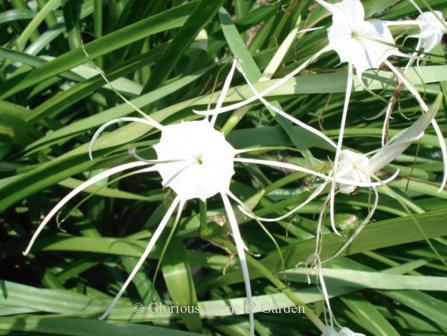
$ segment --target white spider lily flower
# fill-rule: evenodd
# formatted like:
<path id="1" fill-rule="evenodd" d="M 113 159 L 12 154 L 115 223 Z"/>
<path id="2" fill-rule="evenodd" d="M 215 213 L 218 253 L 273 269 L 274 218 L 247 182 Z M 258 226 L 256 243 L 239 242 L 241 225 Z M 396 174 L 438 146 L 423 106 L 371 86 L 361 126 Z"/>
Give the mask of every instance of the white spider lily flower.
<path id="1" fill-rule="evenodd" d="M 337 172 L 335 178 L 300 167 L 286 163 L 274 162 L 268 162 L 264 160 L 249 159 L 245 158 L 244 159 L 236 158 L 235 161 L 259 164 L 266 164 L 291 170 L 310 174 L 323 180 L 323 182 L 311 193 L 307 199 L 285 214 L 278 217 L 272 218 L 259 217 L 246 207 L 244 203 L 238 199 L 236 200 L 242 213 L 251 218 L 264 222 L 274 222 L 283 220 L 292 215 L 301 209 L 306 205 L 319 196 L 331 182 L 335 180 L 335 182 L 341 192 L 347 194 L 354 192 L 358 187 L 367 188 L 372 188 L 373 190 L 390 182 L 398 176 L 399 171 L 397 171 L 390 177 L 384 180 L 377 182 L 372 182 L 371 179 L 375 174 L 371 171 L 370 160 L 366 155 L 346 149 L 342 150 L 339 164 L 340 168 Z M 373 207 L 365 220 L 369 221 L 374 213 L 378 203 L 377 196 Z M 326 202 L 330 201 L 329 197 Z"/>
<path id="2" fill-rule="evenodd" d="M 420 29 L 420 33 L 410 37 L 418 38 L 420 42 L 420 46 L 424 52 L 429 52 L 437 46 L 442 41 L 443 35 L 447 33 L 447 23 L 443 17 L 442 12 L 438 11 L 431 12 L 424 12 L 419 15 L 416 20 L 418 22 Z"/>
<path id="3" fill-rule="evenodd" d="M 338 54 L 341 61 L 346 62 L 352 67 L 356 69 L 357 73 L 361 75 L 366 70 L 379 67 L 389 57 L 393 55 L 404 56 L 394 45 L 394 40 L 385 22 L 378 20 L 364 20 L 364 9 L 360 0 L 344 0 L 336 4 L 331 4 L 321 0 L 315 0 L 332 13 L 333 22 L 328 31 L 329 44 L 325 47 L 313 55 L 298 67 L 266 89 L 242 101 L 220 108 L 216 108 L 204 111 L 194 111 L 202 115 L 213 115 L 227 112 L 235 110 L 256 101 L 270 93 L 298 74 L 323 54 L 333 49 Z M 352 81 L 352 75 L 348 74 L 348 81 Z M 347 91 L 347 96 L 351 93 Z"/>
<path id="4" fill-rule="evenodd" d="M 138 167 L 146 167 L 140 172 L 157 172 L 161 175 L 163 186 L 171 188 L 177 195 L 150 240 L 143 254 L 107 310 L 99 319 L 105 319 L 112 310 L 155 245 L 173 213 L 178 209 L 179 217 L 186 202 L 195 199 L 205 200 L 217 194 L 221 195 L 231 226 L 240 261 L 246 287 L 248 312 L 250 317 L 250 335 L 254 335 L 254 321 L 252 297 L 248 271 L 244 249 L 245 245 L 242 239 L 237 225 L 234 221 L 234 214 L 227 197 L 230 192 L 230 184 L 234 171 L 235 156 L 237 152 L 225 139 L 222 133 L 218 132 L 207 119 L 199 121 L 190 121 L 162 127 L 160 141 L 154 148 L 157 154 L 157 160 L 145 160 L 137 157 L 137 161 L 121 165 L 110 169 L 84 182 L 65 197 L 56 205 L 44 219 L 33 236 L 24 254 L 28 254 L 37 237 L 44 227 L 65 204 L 79 193 L 89 186 L 114 174 Z M 123 121 L 147 123 L 149 127 L 153 125 L 142 118 L 121 118 L 107 122 L 107 125 Z M 98 137 L 105 127 L 101 127 L 92 138 L 93 142 Z"/>
<path id="5" fill-rule="evenodd" d="M 426 128 L 428 127 L 434 118 L 442 102 L 443 95 L 439 94 L 428 113 L 424 114 L 408 128 L 402 131 L 393 138 L 388 143 L 373 154 L 371 158 L 358 158 L 356 162 L 362 163 L 361 170 L 365 168 L 367 169 L 366 173 L 369 178 L 373 178 L 378 171 L 394 160 L 400 155 L 413 143 L 422 137 Z M 336 258 L 350 245 L 368 223 L 371 219 L 378 205 L 378 195 L 377 188 L 372 185 L 374 196 L 373 204 L 367 216 L 357 228 L 355 231 L 339 250 L 329 258 L 322 262 L 324 263 Z M 381 181 L 384 185 L 396 177 L 399 172 L 398 170 L 393 176 L 386 181 Z M 366 163 L 366 159 L 369 161 L 367 166 L 362 165 Z M 355 156 L 350 153 L 351 158 Z"/>
<path id="6" fill-rule="evenodd" d="M 398 157 L 402 153 L 413 143 L 422 137 L 426 128 L 430 125 L 441 105 L 443 96 L 440 94 L 432 105 L 428 113 L 424 114 L 408 128 L 402 131 L 390 140 L 386 145 L 375 151 L 367 155 L 346 149 L 342 149 L 339 161 L 339 169 L 336 174 L 335 178 L 336 184 L 340 192 L 348 194 L 353 192 L 359 187 L 366 187 L 374 189 L 390 182 L 397 177 L 398 171 L 390 177 L 380 182 L 373 182 L 371 181 L 375 174 Z M 247 216 L 265 222 L 273 222 L 283 220 L 292 215 L 323 193 L 325 189 L 332 180 L 324 175 L 313 175 L 320 178 L 324 181 L 311 193 L 307 199 L 285 214 L 275 218 L 270 218 L 258 217 L 251 211 L 245 207 L 244 203 L 238 201 L 241 211 Z M 377 195 L 370 212 L 366 218 L 361 222 L 365 224 L 368 223 L 373 214 L 376 207 L 377 199 Z M 339 255 L 349 243 L 348 241 L 344 247 L 340 249 L 332 259 Z M 285 163 L 280 163 L 284 168 L 288 168 Z"/>
<path id="7" fill-rule="evenodd" d="M 29 253 L 38 236 L 46 225 L 66 203 L 88 187 L 114 174 L 138 167 L 145 167 L 133 173 L 157 172 L 161 175 L 163 186 L 171 188 L 177 195 L 150 239 L 142 255 L 118 293 L 100 319 L 106 318 L 113 309 L 152 250 L 176 209 L 179 211 L 175 221 L 180 221 L 181 212 L 187 201 L 198 198 L 205 200 L 217 194 L 221 196 L 230 225 L 240 261 L 246 290 L 250 329 L 250 335 L 254 335 L 254 317 L 251 288 L 244 248 L 245 244 L 242 240 L 236 220 L 228 198 L 231 179 L 234 173 L 234 160 L 237 152 L 213 126 L 215 120 L 190 121 L 168 126 L 163 126 L 148 116 L 115 90 L 119 97 L 141 114 L 143 118 L 128 117 L 111 120 L 98 129 L 93 136 L 89 148 L 89 155 L 92 159 L 92 151 L 94 143 L 101 133 L 110 125 L 121 122 L 141 122 L 162 132 L 159 143 L 154 146 L 157 156 L 157 160 L 145 160 L 134 154 L 137 161 L 117 166 L 107 170 L 82 183 L 59 202 L 41 222 L 25 250 L 24 255 Z M 217 107 L 222 104 L 227 92 L 237 64 L 235 60 L 224 85 Z M 103 71 L 97 66 L 100 74 L 107 84 L 114 88 Z M 82 44 L 81 46 L 88 58 L 89 56 Z"/>
<path id="8" fill-rule="evenodd" d="M 366 70 L 379 68 L 383 62 L 391 56 L 396 55 L 402 55 L 394 45 L 395 43 L 392 34 L 384 22 L 380 20 L 365 20 L 365 15 L 364 8 L 360 0 L 344 0 L 338 3 L 334 4 L 321 0 L 315 0 L 321 5 L 327 9 L 332 15 L 332 24 L 328 30 L 329 47 L 337 53 L 341 61 L 351 63 L 356 70 L 359 79 Z"/>
<path id="9" fill-rule="evenodd" d="M 379 68 L 390 56 L 395 55 L 403 56 L 398 49 L 394 47 L 395 42 L 391 33 L 387 26 L 383 21 L 377 20 L 365 20 L 365 13 L 364 8 L 360 0 L 344 0 L 335 4 L 332 4 L 322 0 L 315 0 L 321 5 L 327 9 L 332 15 L 332 25 L 329 27 L 328 34 L 329 43 L 328 48 L 335 51 L 338 55 L 341 61 L 348 63 L 348 75 L 345 99 L 343 108 L 337 145 L 334 161 L 333 173 L 336 177 L 339 165 L 350 98 L 352 91 L 352 87 L 353 67 L 355 70 L 359 81 L 363 86 L 362 75 L 366 70 Z M 335 180 L 333 180 L 330 192 L 330 217 L 331 225 L 335 233 L 339 235 L 335 222 L 334 197 L 335 199 Z"/>

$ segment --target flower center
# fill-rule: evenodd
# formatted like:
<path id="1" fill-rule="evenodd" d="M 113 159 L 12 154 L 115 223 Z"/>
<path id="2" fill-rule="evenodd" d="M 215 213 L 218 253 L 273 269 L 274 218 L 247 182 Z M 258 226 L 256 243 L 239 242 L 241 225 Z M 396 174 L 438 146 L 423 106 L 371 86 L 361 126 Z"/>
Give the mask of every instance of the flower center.
<path id="1" fill-rule="evenodd" d="M 194 157 L 194 161 L 199 165 L 202 165 L 203 163 L 203 153 L 201 153 L 199 154 Z"/>
<path id="2" fill-rule="evenodd" d="M 370 181 L 368 170 L 369 159 L 365 155 L 345 149 L 341 151 L 340 156 L 339 162 L 336 175 L 338 178 L 354 182 L 364 182 L 366 183 Z M 348 194 L 354 192 L 357 187 L 350 185 L 339 184 L 339 189 L 341 193 Z"/>
<path id="3" fill-rule="evenodd" d="M 360 33 L 356 31 L 352 31 L 351 34 L 351 38 L 358 40 L 360 40 L 362 37 L 361 33 Z"/>

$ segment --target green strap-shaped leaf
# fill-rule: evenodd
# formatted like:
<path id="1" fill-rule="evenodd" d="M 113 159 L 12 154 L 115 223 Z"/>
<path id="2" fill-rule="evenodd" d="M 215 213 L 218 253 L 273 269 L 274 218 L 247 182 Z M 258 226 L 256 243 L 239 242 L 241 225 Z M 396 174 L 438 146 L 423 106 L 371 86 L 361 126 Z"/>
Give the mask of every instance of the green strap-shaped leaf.
<path id="1" fill-rule="evenodd" d="M 370 223 L 365 228 L 352 243 L 349 248 L 344 251 L 342 255 L 350 255 L 378 249 L 386 247 L 395 246 L 425 239 L 409 216 L 396 218 Z M 447 220 L 447 210 L 442 210 L 429 212 L 422 214 L 414 215 L 424 231 L 427 237 L 431 238 L 440 237 L 447 235 L 447 226 L 438 224 Z M 294 244 L 290 244 L 281 250 L 285 263 L 285 268 L 294 268 L 298 262 L 305 262 L 308 257 L 314 252 L 315 246 L 315 239 L 310 239 Z M 345 243 L 345 238 L 332 234 L 325 234 L 321 256 L 322 260 L 332 256 Z M 205 290 L 211 286 L 213 287 L 242 282 L 242 278 L 238 272 L 229 272 L 225 275 L 208 281 L 202 281 L 199 287 L 200 291 Z M 280 271 L 282 266 L 277 252 L 274 251 L 262 260 L 263 264 L 270 269 Z M 252 279 L 256 278 L 260 276 L 259 272 L 253 271 L 249 274 Z"/>
<path id="2" fill-rule="evenodd" d="M 215 0 L 211 1 L 207 0 L 201 0 L 200 2 L 188 18 L 169 46 L 160 58 L 160 60 L 155 64 L 153 73 L 144 88 L 142 92 L 148 92 L 159 87 L 169 76 L 183 54 L 193 41 L 203 27 L 212 19 L 223 2 L 223 0 Z"/>
<path id="3" fill-rule="evenodd" d="M 181 308 L 182 306 L 189 310 L 185 313 L 181 313 L 180 315 L 190 331 L 201 331 L 203 327 L 201 322 L 200 315 L 198 308 L 198 302 L 195 288 L 191 272 L 191 266 L 189 265 L 188 258 L 185 252 L 185 248 L 183 242 L 177 238 L 169 242 L 163 262 L 162 270 L 165 281 L 174 306 Z"/>
<path id="4" fill-rule="evenodd" d="M 85 49 L 93 59 L 106 54 L 119 48 L 154 34 L 164 31 L 179 27 L 184 24 L 192 8 L 196 7 L 196 2 L 192 2 L 187 4 L 175 7 L 160 14 L 153 16 L 130 25 L 104 36 L 85 45 Z M 34 85 L 44 80 L 52 77 L 75 67 L 83 63 L 88 61 L 82 50 L 79 48 L 68 52 L 58 57 L 54 60 L 43 65 L 30 72 L 24 74 L 7 81 L 0 90 L 0 96 L 4 98 Z"/>

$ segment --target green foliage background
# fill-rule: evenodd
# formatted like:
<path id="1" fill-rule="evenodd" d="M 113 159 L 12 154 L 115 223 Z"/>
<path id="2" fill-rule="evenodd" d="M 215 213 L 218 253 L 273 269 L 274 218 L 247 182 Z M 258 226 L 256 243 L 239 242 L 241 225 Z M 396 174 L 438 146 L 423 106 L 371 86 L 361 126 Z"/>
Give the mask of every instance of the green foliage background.
<path id="1" fill-rule="evenodd" d="M 173 196 L 168 190 L 163 190 L 158 175 L 138 175 L 110 181 L 89 189 L 63 210 L 57 223 L 53 221 L 26 259 L 21 253 L 40 220 L 68 191 L 102 170 L 133 159 L 127 149 L 136 148 L 143 157 L 154 158 L 151 146 L 158 141 L 157 131 L 140 124 L 124 124 L 101 137 L 95 147 L 95 160 L 88 160 L 88 143 L 93 131 L 111 119 L 135 114 L 96 73 L 80 48 L 81 38 L 92 58 L 114 82 L 114 87 L 162 124 L 198 118 L 191 109 L 202 109 L 215 102 L 232 57 L 241 58 L 246 73 L 259 89 L 267 87 L 326 45 L 325 29 L 298 35 L 284 53 L 278 47 L 295 27 L 306 28 L 330 24 L 328 13 L 310 0 L 293 1 L 211 0 L 194 1 L 164 0 L 145 1 L 133 0 L 4 0 L 0 2 L 0 219 L 1 259 L 0 335 L 93 335 L 247 335 L 248 317 L 243 314 L 245 292 L 237 258 L 230 255 L 234 248 L 226 225 L 221 202 L 213 199 L 206 206 L 191 202 L 161 259 L 168 231 L 107 322 L 96 319 L 114 296 L 132 268 Z M 369 335 L 445 335 L 447 331 L 446 274 L 447 236 L 447 191 L 436 192 L 443 172 L 438 145 L 430 128 L 424 137 L 384 171 L 383 175 L 401 169 L 400 177 L 381 191 L 379 208 L 373 220 L 347 251 L 333 262 L 327 281 L 338 323 Z M 250 269 L 255 297 L 258 335 L 320 335 L 304 314 L 278 313 L 269 315 L 261 310 L 294 306 L 274 279 L 281 279 L 292 293 L 323 319 L 324 306 L 318 286 L 308 284 L 302 263 L 313 253 L 316 218 L 323 203 L 322 196 L 289 220 L 265 225 L 281 249 L 281 253 L 258 224 L 239 215 L 241 231 L 252 254 Z M 237 149 L 259 145 L 277 147 L 256 156 L 296 163 L 320 170 L 327 169 L 331 152 L 315 137 L 275 116 L 258 103 L 218 118 L 218 125 Z M 286 111 L 336 139 L 345 89 L 346 69 L 332 52 L 269 96 Z M 264 216 L 281 215 L 308 195 L 306 187 L 313 183 L 312 178 L 275 169 L 239 165 L 231 189 Z M 385 103 L 358 86 L 351 101 L 345 145 L 365 153 L 379 147 L 383 118 L 372 119 L 385 107 Z M 444 45 L 435 49 L 420 73 L 409 76 L 430 104 L 439 93 L 444 95 L 437 117 L 446 135 L 447 69 Z M 338 238 L 325 227 L 323 257 L 335 253 L 369 209 L 369 190 L 359 190 L 355 195 L 337 196 L 337 217 L 343 236 Z M 368 18 L 396 19 L 418 15 L 408 0 L 364 0 Z M 390 136 L 409 125 L 421 114 L 417 102 L 403 90 L 391 124 Z M 201 315 L 151 312 L 145 307 L 153 301 L 200 307 Z M 390 98 L 396 83 L 387 71 L 365 75 L 373 78 L 370 88 L 383 97 Z M 239 75 L 225 102 L 235 102 L 251 94 Z M 445 12 L 447 0 L 431 0 L 424 3 Z M 272 59 L 280 63 L 275 75 L 263 72 Z M 414 42 L 398 39 L 410 51 Z M 235 316 L 223 308 L 233 306 Z M 406 60 L 392 60 L 402 66 Z"/>

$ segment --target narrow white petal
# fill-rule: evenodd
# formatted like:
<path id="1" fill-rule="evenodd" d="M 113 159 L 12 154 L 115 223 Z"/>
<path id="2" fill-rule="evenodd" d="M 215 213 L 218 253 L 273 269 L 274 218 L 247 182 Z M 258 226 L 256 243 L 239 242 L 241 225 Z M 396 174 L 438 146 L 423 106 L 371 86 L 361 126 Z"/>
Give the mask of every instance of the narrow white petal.
<path id="1" fill-rule="evenodd" d="M 336 253 L 321 263 L 325 263 L 336 258 L 342 254 L 346 249 L 348 247 L 349 247 L 354 240 L 361 232 L 364 228 L 371 220 L 378 206 L 379 196 L 377 189 L 374 185 L 372 188 L 374 193 L 374 202 L 367 216 L 362 222 L 356 229 L 355 231 L 350 237 Z"/>
<path id="2" fill-rule="evenodd" d="M 386 60 L 384 63 L 388 66 L 388 67 L 398 78 L 407 88 L 413 95 L 420 105 L 424 112 L 428 112 L 429 108 L 416 89 L 408 80 L 393 64 Z"/>
<path id="3" fill-rule="evenodd" d="M 101 180 L 106 178 L 114 174 L 130 169 L 143 166 L 147 166 L 147 163 L 143 162 L 132 162 L 124 164 L 118 166 L 107 170 L 95 176 L 84 182 L 74 189 L 61 200 L 47 215 L 43 220 L 33 235 L 27 247 L 23 253 L 26 256 L 29 252 L 38 236 L 45 226 L 51 220 L 54 215 L 56 215 L 61 208 L 74 197 L 88 187 L 96 183 Z"/>
<path id="4" fill-rule="evenodd" d="M 205 111 L 198 111 L 194 110 L 195 113 L 202 115 L 210 115 L 219 114 L 235 110 L 243 107 L 257 100 L 261 97 L 263 97 L 278 88 L 296 75 L 304 69 L 311 63 L 317 59 L 320 56 L 330 50 L 331 48 L 325 47 L 312 56 L 301 65 L 297 68 L 284 77 L 278 80 L 271 86 L 260 93 L 240 102 L 223 107 L 219 110 L 213 109 Z"/>
<path id="5" fill-rule="evenodd" d="M 416 0 L 409 0 L 414 7 L 421 13 L 422 13 L 422 9 L 420 7 L 415 1 Z"/>
<path id="6" fill-rule="evenodd" d="M 421 23 L 417 20 L 401 20 L 397 21 L 384 21 L 384 24 L 387 26 L 411 26 L 418 25 Z"/>
<path id="7" fill-rule="evenodd" d="M 96 65 L 91 58 L 84 46 L 81 39 L 80 43 L 81 47 L 85 55 L 90 61 L 92 64 L 98 71 L 100 75 L 104 80 L 110 87 L 125 103 L 131 107 L 145 118 L 151 126 L 160 130 L 164 127 L 162 125 L 150 117 L 125 97 L 117 90 L 115 88 L 111 82 L 109 80 L 103 70 Z"/>
<path id="8" fill-rule="evenodd" d="M 234 59 L 230 70 L 224 82 L 224 84 L 215 107 L 215 110 L 219 111 L 221 108 L 226 97 L 233 78 L 236 69 L 239 63 L 237 59 Z M 214 125 L 217 119 L 218 113 L 217 113 L 212 116 L 211 120 L 211 124 Z"/>
<path id="9" fill-rule="evenodd" d="M 333 326 L 334 316 L 330 303 L 330 300 L 326 285 L 322 271 L 321 266 L 321 262 L 318 257 L 317 264 L 318 271 L 318 275 L 320 284 L 324 300 L 329 313 L 329 318 L 331 326 Z"/>
<path id="10" fill-rule="evenodd" d="M 255 96 L 259 96 L 259 100 L 269 109 L 280 115 L 295 124 L 305 129 L 310 132 L 319 137 L 335 148 L 336 147 L 335 143 L 322 132 L 310 126 L 296 118 L 277 108 L 271 104 L 265 99 L 261 95 L 260 97 L 258 92 L 246 75 L 242 69 L 238 69 L 243 76 L 246 82 Z"/>
<path id="11" fill-rule="evenodd" d="M 415 141 L 422 137 L 426 128 L 433 120 L 442 102 L 442 95 L 439 95 L 436 100 L 432 105 L 431 109 L 427 113 L 423 113 L 421 117 L 408 128 L 402 131 L 391 139 L 387 144 L 375 152 L 374 156 L 370 160 L 369 169 L 370 175 L 375 173 L 391 162 L 403 152 Z"/>
<path id="12" fill-rule="evenodd" d="M 235 158 L 234 161 L 244 163 L 250 163 L 269 166 L 274 167 L 281 168 L 289 170 L 301 172 L 318 177 L 326 181 L 332 181 L 335 179 L 331 176 L 327 176 L 318 172 L 302 167 L 293 164 L 287 163 L 268 160 L 253 159 L 247 158 Z M 359 187 L 370 187 L 375 183 L 367 182 L 359 182 L 341 178 L 335 178 L 336 183 Z"/>
<path id="13" fill-rule="evenodd" d="M 239 158 L 239 157 L 234 160 L 236 162 L 246 163 L 250 163 L 269 166 L 273 167 L 282 168 L 289 170 L 301 172 L 318 177 L 319 177 L 326 180 L 329 179 L 326 175 L 320 173 L 313 170 L 298 166 L 293 164 L 275 161 L 269 160 L 265 160 L 246 158 Z"/>
<path id="14" fill-rule="evenodd" d="M 439 191 L 441 191 L 444 189 L 447 182 L 447 148 L 441 129 L 434 118 L 431 122 L 434 129 L 441 149 L 443 162 L 443 169 L 444 167 L 443 175 L 443 179 Z M 404 84 L 417 100 L 421 107 L 424 112 L 429 112 L 429 108 L 422 98 L 419 93 L 413 85 L 407 80 L 405 76 L 400 73 L 400 71 L 395 68 L 389 61 L 385 61 L 385 63 L 399 79 Z"/>
<path id="15" fill-rule="evenodd" d="M 231 193 L 228 195 L 232 198 L 241 206 L 240 209 L 243 214 L 250 218 L 264 222 L 275 222 L 283 220 L 287 218 L 297 212 L 321 194 L 321 193 L 327 185 L 328 182 L 325 182 L 319 186 L 311 193 L 307 199 L 285 214 L 281 216 L 273 218 L 268 218 L 256 216 L 251 210 L 247 208 L 245 204 L 239 199 Z"/>
<path id="16" fill-rule="evenodd" d="M 220 193 L 223 201 L 224 207 L 228 217 L 239 258 L 243 275 L 246 290 L 248 311 L 249 316 L 250 332 L 250 336 L 254 336 L 254 321 L 253 302 L 251 289 L 250 280 L 246 258 L 244 248 L 245 244 L 241 236 L 235 215 L 229 200 L 226 194 Z"/>
<path id="17" fill-rule="evenodd" d="M 101 320 L 105 319 L 110 313 L 127 288 L 130 283 L 143 264 L 146 259 L 155 245 L 160 236 L 167 224 L 173 213 L 177 207 L 180 203 L 179 198 L 176 198 L 171 204 L 151 238 L 142 255 L 118 293 L 115 297 L 110 305 L 107 309 L 105 313 L 98 318 Z M 182 208 L 184 203 L 181 203 L 181 206 Z M 179 207 L 179 213 L 182 209 Z"/>
<path id="18" fill-rule="evenodd" d="M 343 143 L 344 134 L 347 116 L 352 89 L 353 75 L 353 66 L 349 62 L 348 67 L 348 76 L 346 86 L 346 91 L 343 110 L 342 115 L 340 126 L 336 152 L 334 162 L 333 171 L 332 175 L 336 176 L 338 165 L 338 163 Z M 331 185 L 330 196 L 330 219 L 332 228 L 334 232 L 338 235 L 340 235 L 336 228 L 335 219 L 335 192 L 336 182 L 334 178 Z"/>

